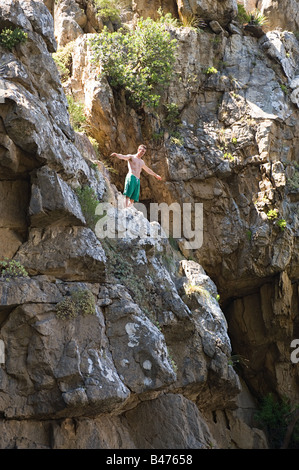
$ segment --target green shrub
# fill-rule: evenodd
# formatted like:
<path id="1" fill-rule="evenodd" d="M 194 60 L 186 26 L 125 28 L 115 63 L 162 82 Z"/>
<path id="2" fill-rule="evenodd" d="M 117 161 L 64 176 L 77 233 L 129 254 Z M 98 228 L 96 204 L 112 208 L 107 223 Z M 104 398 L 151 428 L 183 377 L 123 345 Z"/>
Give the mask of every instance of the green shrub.
<path id="1" fill-rule="evenodd" d="M 79 290 L 73 291 L 69 297 L 66 297 L 60 302 L 56 305 L 56 316 L 61 319 L 75 318 L 79 315 L 85 316 L 95 314 L 95 300 L 93 295 L 90 291 L 86 289 Z"/>
<path id="2" fill-rule="evenodd" d="M 227 152 L 225 153 L 224 154 L 224 159 L 231 160 L 229 161 L 234 161 L 234 158 L 232 154 Z"/>
<path id="3" fill-rule="evenodd" d="M 77 132 L 82 132 L 85 130 L 86 124 L 86 117 L 84 114 L 84 108 L 83 104 L 77 103 L 71 95 L 67 96 L 68 105 L 68 109 L 70 117 L 70 122 L 76 133 Z"/>
<path id="4" fill-rule="evenodd" d="M 52 54 L 52 56 L 55 62 L 59 72 L 61 79 L 62 82 L 64 82 L 69 78 L 71 74 L 72 60 L 72 54 L 74 46 L 74 41 L 70 41 L 65 47 L 58 49 L 58 51 L 57 52 Z"/>
<path id="5" fill-rule="evenodd" d="M 271 393 L 262 398 L 259 411 L 255 415 L 256 422 L 265 429 L 268 435 L 270 447 L 275 448 L 280 448 L 283 442 L 286 433 L 287 427 L 292 418 L 294 411 L 287 398 L 276 400 Z M 291 441 L 291 446 L 292 446 L 299 442 L 299 422 L 295 427 Z"/>
<path id="6" fill-rule="evenodd" d="M 170 104 L 165 104 L 166 111 L 165 124 L 171 127 L 171 128 L 176 127 L 181 124 L 180 113 L 180 112 L 177 104 L 173 103 L 168 103 Z"/>
<path id="7" fill-rule="evenodd" d="M 10 28 L 5 28 L 1 30 L 0 35 L 0 44 L 11 51 L 17 44 L 26 42 L 28 36 L 29 35 L 19 28 L 12 29 Z"/>
<path id="8" fill-rule="evenodd" d="M 162 23 L 160 24 L 176 27 L 180 27 L 180 23 L 178 19 L 174 18 L 171 13 L 168 13 L 164 14 L 163 10 L 160 6 L 159 9 L 157 11 L 159 15 L 158 23 Z"/>
<path id="9" fill-rule="evenodd" d="M 79 201 L 81 206 L 82 211 L 86 221 L 87 225 L 93 230 L 100 217 L 95 214 L 96 207 L 98 206 L 99 202 L 98 198 L 93 188 L 86 185 L 80 188 L 76 188 L 75 192 L 76 192 Z"/>
<path id="10" fill-rule="evenodd" d="M 250 229 L 246 231 L 246 235 L 248 240 L 251 241 L 252 239 L 252 232 Z"/>
<path id="11" fill-rule="evenodd" d="M 244 5 L 240 4 L 238 4 L 238 11 L 237 20 L 242 24 L 248 23 L 250 20 L 250 14 L 247 13 L 245 9 Z"/>
<path id="12" fill-rule="evenodd" d="M 170 81 L 173 71 L 177 41 L 171 38 L 170 33 L 166 30 L 166 26 L 149 18 L 139 20 L 134 31 L 125 31 L 124 29 L 111 33 L 106 28 L 95 38 L 90 41 L 93 52 L 93 61 L 101 64 L 102 72 L 108 79 L 112 87 L 125 89 L 134 105 L 141 106 L 157 107 L 160 102 L 161 94 Z"/>
<path id="13" fill-rule="evenodd" d="M 13 278 L 20 278 L 20 277 L 24 278 L 29 277 L 27 272 L 24 267 L 20 262 L 14 260 L 10 260 L 6 258 L 4 260 L 0 261 L 0 279 L 8 281 Z"/>
<path id="14" fill-rule="evenodd" d="M 249 23 L 252 24 L 260 26 L 266 25 L 268 22 L 268 18 L 264 15 L 257 9 L 253 10 L 255 11 L 250 12 L 250 18 Z"/>
<path id="15" fill-rule="evenodd" d="M 182 17 L 182 24 L 184 27 L 188 27 L 194 29 L 199 32 L 202 32 L 202 28 L 206 27 L 206 23 L 199 17 L 193 14 L 187 14 Z"/>
<path id="16" fill-rule="evenodd" d="M 212 67 L 207 68 L 204 73 L 209 75 L 210 74 L 217 74 L 218 72 L 218 71 L 215 67 L 211 66 Z"/>
<path id="17" fill-rule="evenodd" d="M 77 316 L 77 312 L 76 307 L 71 297 L 66 297 L 68 298 L 65 298 L 60 302 L 56 305 L 56 316 L 61 319 L 64 319 L 73 318 Z"/>
<path id="18" fill-rule="evenodd" d="M 97 15 L 100 16 L 104 23 L 110 21 L 115 24 L 120 25 L 121 23 L 121 8 L 120 3 L 122 3 L 118 0 L 94 0 L 95 6 L 97 11 Z"/>
<path id="19" fill-rule="evenodd" d="M 283 94 L 288 94 L 288 89 L 286 85 L 282 84 L 280 84 L 280 86 L 281 90 L 285 93 Z"/>
<path id="20" fill-rule="evenodd" d="M 276 220 L 278 221 L 276 222 L 279 227 L 283 232 L 286 226 L 286 220 L 284 219 L 278 219 L 280 220 Z"/>
<path id="21" fill-rule="evenodd" d="M 276 219 L 277 219 L 278 215 L 278 209 L 273 209 L 272 211 L 272 209 L 268 211 L 266 215 L 267 215 L 268 220 L 272 220 L 272 221 Z"/>

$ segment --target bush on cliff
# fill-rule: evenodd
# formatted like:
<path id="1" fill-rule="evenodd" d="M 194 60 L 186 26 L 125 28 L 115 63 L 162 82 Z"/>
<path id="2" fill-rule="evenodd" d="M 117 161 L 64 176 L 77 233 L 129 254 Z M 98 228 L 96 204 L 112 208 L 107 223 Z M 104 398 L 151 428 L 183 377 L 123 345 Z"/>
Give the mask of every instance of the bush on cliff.
<path id="1" fill-rule="evenodd" d="M 155 107 L 159 105 L 161 94 L 170 81 L 173 71 L 177 41 L 171 38 L 166 25 L 148 18 L 139 20 L 134 31 L 129 31 L 124 29 L 111 33 L 106 28 L 95 38 L 91 40 L 91 46 L 94 54 L 93 61 L 101 64 L 101 73 L 107 77 L 112 87 L 123 88 L 127 91 L 132 103 L 138 106 L 146 105 L 150 107 Z"/>
<path id="2" fill-rule="evenodd" d="M 26 42 L 28 36 L 29 35 L 19 28 L 12 29 L 10 28 L 5 28 L 1 30 L 0 35 L 0 45 L 11 51 L 17 44 L 21 43 Z"/>

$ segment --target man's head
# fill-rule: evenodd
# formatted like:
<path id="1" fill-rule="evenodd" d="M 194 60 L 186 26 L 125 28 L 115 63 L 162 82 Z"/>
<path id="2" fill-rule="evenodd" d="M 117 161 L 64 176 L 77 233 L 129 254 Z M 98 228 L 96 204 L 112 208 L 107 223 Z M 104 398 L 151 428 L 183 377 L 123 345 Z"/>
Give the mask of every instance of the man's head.
<path id="1" fill-rule="evenodd" d="M 145 153 L 147 149 L 147 148 L 144 144 L 140 144 L 142 145 L 139 145 L 137 153 L 138 155 L 143 156 Z"/>

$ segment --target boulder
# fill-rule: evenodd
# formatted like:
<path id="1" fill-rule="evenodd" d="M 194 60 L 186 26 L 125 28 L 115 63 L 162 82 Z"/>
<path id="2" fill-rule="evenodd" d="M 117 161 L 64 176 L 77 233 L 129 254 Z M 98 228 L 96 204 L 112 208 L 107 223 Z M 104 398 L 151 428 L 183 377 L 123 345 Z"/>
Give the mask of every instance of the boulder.
<path id="1" fill-rule="evenodd" d="M 33 229 L 30 232 L 28 241 L 22 245 L 14 259 L 18 261 L 23 265 L 30 275 L 43 274 L 53 275 L 60 279 L 69 280 L 76 280 L 100 282 L 105 278 L 105 265 L 106 257 L 100 242 L 96 237 L 93 231 L 88 228 L 71 226 L 71 227 L 63 228 L 57 227 L 43 229 L 39 228 Z M 42 258 L 39 254 L 43 253 Z"/>
<path id="2" fill-rule="evenodd" d="M 62 180 L 56 172 L 45 166 L 38 170 L 32 178 L 31 197 L 29 208 L 29 214 L 31 218 L 31 227 L 45 227 L 53 225 L 60 226 L 85 225 L 86 221 L 82 213 L 81 206 L 75 193 L 67 183 Z"/>

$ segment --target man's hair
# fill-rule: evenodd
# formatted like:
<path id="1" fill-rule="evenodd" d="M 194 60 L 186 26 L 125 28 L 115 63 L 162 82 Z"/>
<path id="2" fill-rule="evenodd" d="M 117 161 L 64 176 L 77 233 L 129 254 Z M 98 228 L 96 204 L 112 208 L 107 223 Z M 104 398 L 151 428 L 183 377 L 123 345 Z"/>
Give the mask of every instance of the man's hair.
<path id="1" fill-rule="evenodd" d="M 142 149 L 147 150 L 147 149 L 146 145 L 142 144 L 140 146 L 139 144 L 138 150 L 142 148 Z"/>

